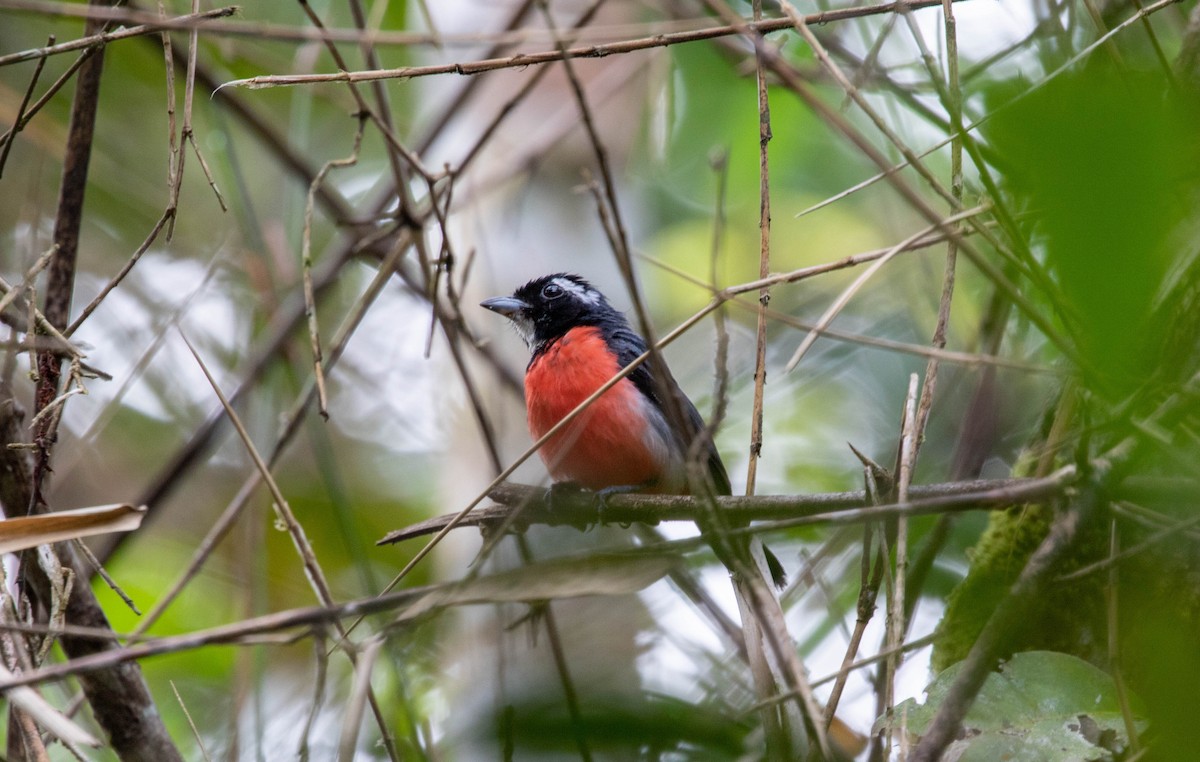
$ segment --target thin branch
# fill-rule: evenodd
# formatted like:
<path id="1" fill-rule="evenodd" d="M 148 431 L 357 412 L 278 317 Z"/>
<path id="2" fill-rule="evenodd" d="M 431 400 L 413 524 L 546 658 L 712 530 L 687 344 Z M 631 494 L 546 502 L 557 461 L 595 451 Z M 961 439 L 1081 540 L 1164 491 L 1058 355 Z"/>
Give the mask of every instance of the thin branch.
<path id="1" fill-rule="evenodd" d="M 715 498 L 722 513 L 730 516 L 730 522 L 772 521 L 771 525 L 760 525 L 754 531 L 767 531 L 801 525 L 858 523 L 869 518 L 906 515 L 911 516 L 956 511 L 998 508 L 1060 494 L 1075 481 L 1075 468 L 1070 465 L 1044 478 L 983 480 L 910 487 L 910 502 L 884 505 L 872 505 L 865 490 L 808 495 L 724 496 Z M 443 534 L 458 526 L 502 526 L 520 513 L 518 527 L 535 524 L 587 527 L 596 524 L 595 504 L 587 493 L 574 497 L 566 495 L 557 496 L 553 509 L 545 507 L 545 489 L 497 481 L 486 495 L 500 505 L 476 510 L 471 517 L 451 514 L 427 520 L 388 534 L 377 544 L 390 544 L 434 533 Z M 695 521 L 698 514 L 697 497 L 687 496 L 617 494 L 606 497 L 605 517 L 613 523 L 639 522 L 653 524 L 663 521 Z"/>
<path id="2" fill-rule="evenodd" d="M 821 316 L 814 327 L 806 336 L 785 366 L 788 372 L 792 372 L 815 342 L 820 334 L 845 307 L 853 296 L 891 259 L 931 233 L 937 228 L 984 213 L 989 209 L 986 205 L 965 210 L 914 234 L 889 249 L 842 291 Z"/>
<path id="3" fill-rule="evenodd" d="M 301 560 L 306 575 L 320 603 L 328 609 L 334 606 L 333 595 L 311 544 L 302 526 L 295 516 L 272 475 L 269 467 L 258 452 L 250 436 L 214 378 L 186 336 L 181 332 L 181 336 L 210 384 L 272 496 L 272 506 L 286 528 Z M 399 755 L 392 740 L 390 731 L 374 693 L 368 684 L 366 690 L 377 723 L 390 758 L 398 759 Z M 342 642 L 347 634 L 338 621 L 337 625 Z M 356 661 L 355 653 L 347 650 L 352 663 Z"/>
<path id="4" fill-rule="evenodd" d="M 157 18 L 144 24 L 115 31 L 92 34 L 67 42 L 0 56 L 0 67 L 30 60 L 39 59 L 72 51 L 106 45 L 112 42 L 156 33 L 167 29 L 178 28 L 196 29 L 197 22 L 206 22 L 232 15 L 238 11 L 237 6 L 229 6 L 201 13 L 195 13 L 170 19 Z M 104 14 L 92 13 L 93 20 L 100 20 Z M 5 5 L 12 1 L 5 0 Z"/>
<path id="5" fill-rule="evenodd" d="M 179 692 L 174 680 L 169 681 L 173 692 L 180 707 L 183 712 L 205 762 L 211 762 L 211 758 L 209 755 L 204 743 L 203 738 Z"/>
<path id="6" fill-rule="evenodd" d="M 338 747 L 337 759 L 341 762 L 352 762 L 355 757 L 359 730 L 368 697 L 372 695 L 371 674 L 383 642 L 379 639 L 370 639 L 359 651 L 349 700 L 346 704 Z"/>
<path id="7" fill-rule="evenodd" d="M 874 616 L 879 587 L 882 581 L 886 560 L 882 553 L 882 546 L 874 542 L 874 525 L 866 522 L 862 528 L 862 540 L 860 556 L 860 586 L 857 600 L 855 626 L 848 641 L 841 668 L 835 676 L 835 681 L 826 707 L 825 718 L 827 725 L 833 721 L 853 663 L 858 653 L 866 628 Z M 871 467 L 864 463 L 864 478 L 868 487 L 863 497 L 870 497 L 875 505 L 880 497 L 876 490 L 869 488 L 873 481 Z M 813 681 L 815 686 L 820 681 Z"/>
<path id="8" fill-rule="evenodd" d="M 266 484 L 272 496 L 272 506 L 279 519 L 286 527 L 300 557 L 306 574 L 319 602 L 328 607 L 333 605 L 332 593 L 305 532 L 292 511 L 270 471 L 270 467 L 260 455 L 251 438 L 226 396 L 186 335 L 180 330 L 180 336 L 202 371 L 238 434 L 256 469 Z"/>
<path id="9" fill-rule="evenodd" d="M 770 243 L 771 221 L 769 158 L 768 146 L 772 136 L 766 71 L 760 54 L 755 55 L 755 69 L 759 122 L 759 279 L 766 279 L 770 274 Z M 767 309 L 771 298 L 769 288 L 765 287 L 759 290 L 756 329 L 754 380 L 749 451 L 746 482 L 746 495 L 755 495 L 758 461 L 762 448 L 765 386 L 767 378 L 766 358 L 767 340 Z M 760 22 L 762 17 L 761 0 L 753 0 L 754 23 Z"/>
<path id="10" fill-rule="evenodd" d="M 317 395 L 317 409 L 322 418 L 328 419 L 327 398 L 323 361 L 316 305 L 311 246 L 314 207 L 317 190 L 323 183 L 325 177 L 331 170 L 350 167 L 357 164 L 367 118 L 360 112 L 351 152 L 346 158 L 329 160 L 320 169 L 310 185 L 306 199 L 301 247 L 302 290 L 304 299 L 304 310 L 309 337 Z"/>
<path id="11" fill-rule="evenodd" d="M 334 82 L 361 82 L 385 79 L 408 79 L 441 74 L 455 74 L 466 76 L 507 68 L 523 68 L 533 65 L 557 62 L 573 58 L 602 58 L 613 55 L 741 34 L 747 27 L 761 34 L 788 29 L 793 24 L 787 19 L 772 19 L 757 24 L 751 23 L 713 27 L 700 30 L 666 34 L 609 44 L 586 46 L 468 62 L 367 71 L 298 75 L 264 75 L 227 82 L 225 86 L 260 88 Z M 921 8 L 939 5 L 943 0 L 919 0 L 910 3 L 899 2 L 820 12 L 805 16 L 806 24 L 821 25 L 831 22 L 897 12 L 902 7 Z"/>
<path id="12" fill-rule="evenodd" d="M 0 142 L 7 144 L 14 140 L 16 134 L 25 128 L 30 121 L 53 97 L 63 86 L 73 78 L 75 73 L 83 63 L 94 53 L 98 51 L 99 47 L 92 47 L 84 50 L 51 85 L 46 91 L 24 114 L 20 119 L 15 120 L 11 128 L 0 137 Z"/>
<path id="13" fill-rule="evenodd" d="M 0 154 L 0 178 L 3 177 L 4 169 L 13 144 L 26 119 L 26 111 L 33 92 L 37 85 L 44 67 L 45 59 L 43 58 L 38 60 L 13 120 L 13 126 L 5 135 L 3 150 Z M 55 35 L 50 35 L 48 44 L 52 44 L 55 39 Z"/>

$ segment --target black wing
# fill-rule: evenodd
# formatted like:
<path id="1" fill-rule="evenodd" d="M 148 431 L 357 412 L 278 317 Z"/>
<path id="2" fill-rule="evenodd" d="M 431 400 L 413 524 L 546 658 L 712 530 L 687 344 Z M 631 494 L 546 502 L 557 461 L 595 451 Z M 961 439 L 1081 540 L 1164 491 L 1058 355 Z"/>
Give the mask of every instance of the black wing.
<path id="1" fill-rule="evenodd" d="M 700 414 L 693 403 L 686 396 L 663 362 L 652 375 L 650 364 L 654 361 L 653 357 L 637 367 L 629 377 L 638 389 L 652 401 L 670 422 L 672 415 L 670 408 L 664 405 L 663 392 L 673 394 L 677 401 L 676 408 L 681 411 L 685 420 L 672 423 L 671 428 L 676 440 L 676 444 L 683 453 L 687 453 L 697 437 L 702 437 L 709 473 L 717 495 L 731 495 L 731 484 L 726 470 L 720 456 Z M 616 351 L 621 368 L 627 366 L 648 349 L 643 338 L 626 325 L 620 326 L 603 326 L 610 346 Z M 661 381 L 656 384 L 655 375 Z"/>
<path id="2" fill-rule="evenodd" d="M 655 358 L 650 358 L 629 375 L 636 387 L 654 403 L 669 421 L 672 414 L 664 407 L 660 392 L 665 389 L 675 396 L 685 419 L 680 426 L 671 426 L 678 445 L 683 453 L 687 453 L 696 437 L 701 436 L 707 453 L 707 466 L 717 495 L 732 495 L 731 483 L 721 458 L 698 410 L 686 396 L 664 363 L 658 369 L 658 376 L 662 381 L 656 384 L 649 365 Z M 647 351 L 646 341 L 626 325 L 603 325 L 609 345 L 615 349 L 622 368 Z M 787 577 L 781 562 L 769 548 L 762 544 L 762 549 L 772 580 L 778 589 L 786 587 Z"/>

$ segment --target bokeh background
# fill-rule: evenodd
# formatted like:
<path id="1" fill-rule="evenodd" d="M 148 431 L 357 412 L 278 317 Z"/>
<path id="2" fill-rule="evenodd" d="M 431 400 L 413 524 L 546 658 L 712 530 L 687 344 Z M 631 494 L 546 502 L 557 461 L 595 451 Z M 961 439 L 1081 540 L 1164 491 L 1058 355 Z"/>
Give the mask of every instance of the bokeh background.
<path id="1" fill-rule="evenodd" d="M 722 9 L 750 18 L 750 5 L 670 1 L 534 3 L 249 2 L 231 16 L 171 32 L 176 136 L 171 139 L 163 33 L 141 34 L 107 44 L 72 313 L 77 315 L 129 261 L 168 207 L 173 145 L 190 111 L 177 214 L 72 337 L 112 380 L 93 379 L 65 405 L 46 498 L 53 509 L 149 500 L 150 514 L 138 533 L 90 543 L 143 613 L 161 601 L 255 469 L 182 337 L 190 339 L 263 453 L 272 453 L 315 373 L 302 305 L 308 250 L 325 358 L 351 316 L 362 311 L 328 380 L 327 420 L 310 403 L 272 468 L 339 601 L 379 594 L 424 544 L 374 545 L 388 531 L 463 508 L 529 445 L 519 387 L 527 351 L 502 320 L 475 305 L 547 272 L 572 271 L 591 279 L 622 310 L 634 305 L 606 232 L 615 215 L 601 189 L 602 171 L 564 65 L 511 63 L 480 74 L 444 72 L 379 80 L 247 87 L 239 79 L 338 72 L 312 10 L 351 70 L 432 67 L 722 27 Z M 895 246 L 931 224 L 881 173 L 874 152 L 940 217 L 977 207 L 969 257 L 960 251 L 938 380 L 913 483 L 1035 475 L 1034 461 L 1066 464 L 1104 451 L 1187 383 L 1194 369 L 1197 25 L 1194 2 L 968 1 L 832 20 L 809 29 L 893 137 L 880 131 L 795 30 L 772 31 L 761 42 L 869 151 L 770 72 L 770 271 L 778 274 Z M 760 272 L 760 119 L 753 44 L 736 32 L 571 61 L 611 174 L 640 292 L 660 337 L 709 303 L 714 290 L 754 281 Z M 926 375 L 948 258 L 946 241 L 896 255 L 862 286 L 794 370 L 784 369 L 811 326 L 865 268 L 847 267 L 771 288 L 758 494 L 803 494 L 861 489 L 862 466 L 847 444 L 891 468 L 910 374 Z M 662 580 L 637 595 L 555 601 L 552 615 L 597 758 L 734 759 L 759 743 L 749 680 L 724 635 L 674 587 Z M 388 629 L 386 617 L 366 621 L 354 640 L 385 634 L 370 676 L 402 759 L 579 758 L 550 637 L 524 604 L 454 608 Z M 235 647 L 212 645 L 141 662 L 166 726 L 188 758 L 269 759 L 334 756 L 354 687 L 354 667 L 324 639 L 306 632 Z M 84 3 L 0 2 L 0 127 L 9 131 L 0 183 L 0 275 L 15 285 L 50 247 L 74 85 L 70 81 L 14 133 L 38 59 L 9 60 L 14 53 L 82 36 Z M 318 602 L 263 487 L 147 634 L 182 634 Z M 838 670 L 856 617 L 863 532 L 852 526 L 791 529 L 768 538 L 795 580 L 785 596 L 793 638 L 814 679 Z M 757 291 L 728 303 L 721 331 L 707 318 L 664 350 L 675 375 L 705 416 L 724 406 L 717 442 L 739 494 L 745 487 L 753 411 Z M 990 518 L 982 511 L 911 522 L 911 555 L 931 547 L 906 638 L 915 642 L 934 631 Z M 478 530 L 455 531 L 401 581 L 402 588 L 528 564 L 510 537 L 481 559 Z M 533 559 L 629 547 L 635 527 L 531 529 L 526 536 Z M 1195 480 L 1195 435 L 1187 417 L 1158 431 L 1172 456 L 1144 455 L 1134 470 Z M 838 713 L 865 735 L 879 713 L 872 670 L 852 675 Z M 5 367 L 20 404 L 32 407 L 29 355 L 18 351 L 25 324 L 13 317 Z M 908 652 L 896 682 L 896 701 L 919 695 L 931 675 L 929 645 Z M 688 563 L 719 606 L 737 617 L 724 569 L 698 550 Z M 124 25 L 193 12 L 187 2 L 123 3 Z M 100 582 L 96 590 L 117 633 L 134 631 L 141 619 Z M 34 101 L 78 58 L 73 50 L 43 58 Z M 361 759 L 388 757 L 369 711 L 355 743 Z M 1079 393 L 1066 438 L 1043 450 L 1064 397 Z M 970 126 L 959 191 L 952 187 L 957 123 Z M 883 594 L 859 654 L 881 648 Z M 517 469 L 514 481 L 546 483 L 536 458 Z M 1194 635 L 1193 590 L 1174 612 Z M 69 681 L 43 690 L 59 706 L 75 693 Z M 670 539 L 695 534 L 683 523 L 658 527 Z M 195 56 L 194 95 L 185 103 L 189 51 Z M 914 153 L 942 191 L 904 161 Z M 802 15 L 845 5 L 799 3 Z M 715 363 L 722 330 L 729 343 L 723 367 Z M 1163 511 L 1187 514 L 1190 497 Z"/>

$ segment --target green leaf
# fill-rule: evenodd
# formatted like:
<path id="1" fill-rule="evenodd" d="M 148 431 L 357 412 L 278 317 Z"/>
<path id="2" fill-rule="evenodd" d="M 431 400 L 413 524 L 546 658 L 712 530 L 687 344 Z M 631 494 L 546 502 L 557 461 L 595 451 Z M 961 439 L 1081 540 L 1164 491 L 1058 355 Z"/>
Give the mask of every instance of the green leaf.
<path id="1" fill-rule="evenodd" d="M 963 723 L 962 737 L 947 751 L 948 757 L 966 762 L 1003 759 L 1054 762 L 1113 759 L 1113 751 L 1125 748 L 1128 742 L 1114 682 L 1108 674 L 1075 656 L 1054 652 L 1038 651 L 1016 654 L 995 673 L 989 675 Z M 911 698 L 897 705 L 892 718 L 877 720 L 877 729 L 889 722 L 918 738 L 924 733 L 945 699 L 962 666 L 962 661 L 941 672 L 926 689 L 927 699 L 923 705 Z M 1144 730 L 1145 722 L 1138 717 L 1138 702 L 1132 699 L 1137 729 Z"/>
<path id="2" fill-rule="evenodd" d="M 1062 294 L 1061 313 L 1090 366 L 1101 375 L 1101 388 L 1122 392 L 1141 382 L 1156 366 L 1163 350 L 1159 338 L 1169 332 L 1153 308 L 1181 251 L 1192 251 L 1178 238 L 1195 213 L 1188 199 L 1195 189 L 1195 165 L 1200 158 L 1200 133 L 1195 130 L 1195 105 L 1176 94 L 1162 74 L 1135 74 L 1099 64 L 1058 78 L 998 114 L 986 132 L 1005 165 L 1008 187 L 1018 202 L 1038 216 L 1036 248 L 1044 248 L 1046 262 Z"/>
<path id="3" fill-rule="evenodd" d="M 517 752 L 514 758 L 577 758 L 577 738 L 582 733 L 594 753 L 609 755 L 610 759 L 657 759 L 714 761 L 745 759 L 747 740 L 751 727 L 721 707 L 698 705 L 668 696 L 646 693 L 629 696 L 591 696 L 583 707 L 579 725 L 574 723 L 560 696 L 528 698 L 510 705 L 511 716 L 495 718 L 497 727 L 507 721 Z"/>

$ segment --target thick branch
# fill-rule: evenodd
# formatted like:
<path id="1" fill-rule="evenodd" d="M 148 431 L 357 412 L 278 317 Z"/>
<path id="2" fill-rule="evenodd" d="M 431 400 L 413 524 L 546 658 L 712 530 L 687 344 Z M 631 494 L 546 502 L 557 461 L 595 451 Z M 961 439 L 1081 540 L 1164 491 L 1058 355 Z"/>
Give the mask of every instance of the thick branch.
<path id="1" fill-rule="evenodd" d="M 55 250 L 49 264 L 43 312 L 48 323 L 60 331 L 68 323 L 103 63 L 103 51 L 99 50 L 79 67 L 68 133 L 54 234 Z M 80 683 L 96 718 L 120 759 L 165 762 L 181 759 L 162 722 L 137 664 L 122 664 L 81 677 Z M 41 497 L 41 477 L 47 473 L 57 420 L 55 413 L 41 418 L 35 428 L 36 464 L 31 470 L 24 449 L 9 449 L 8 444 L 22 444 L 17 405 L 6 385 L 0 404 L 0 450 L 5 452 L 3 469 L 5 509 L 14 514 L 25 511 L 44 512 L 48 509 Z M 106 629 L 110 626 L 89 584 L 74 584 L 65 603 L 66 621 L 73 625 Z M 47 612 L 59 604 L 60 588 L 27 553 L 21 569 L 33 599 Z M 57 352 L 40 352 L 36 355 L 39 375 L 35 400 L 40 411 L 52 404 L 58 393 L 62 359 Z M 118 646 L 115 637 L 107 640 L 83 640 L 64 636 L 60 644 L 69 657 L 79 658 L 109 650 Z M 87 580 L 92 570 L 83 566 L 71 545 L 64 543 L 53 547 L 63 567 L 73 569 L 77 580 Z M 89 22 L 84 33 L 98 33 L 98 23 Z"/>

